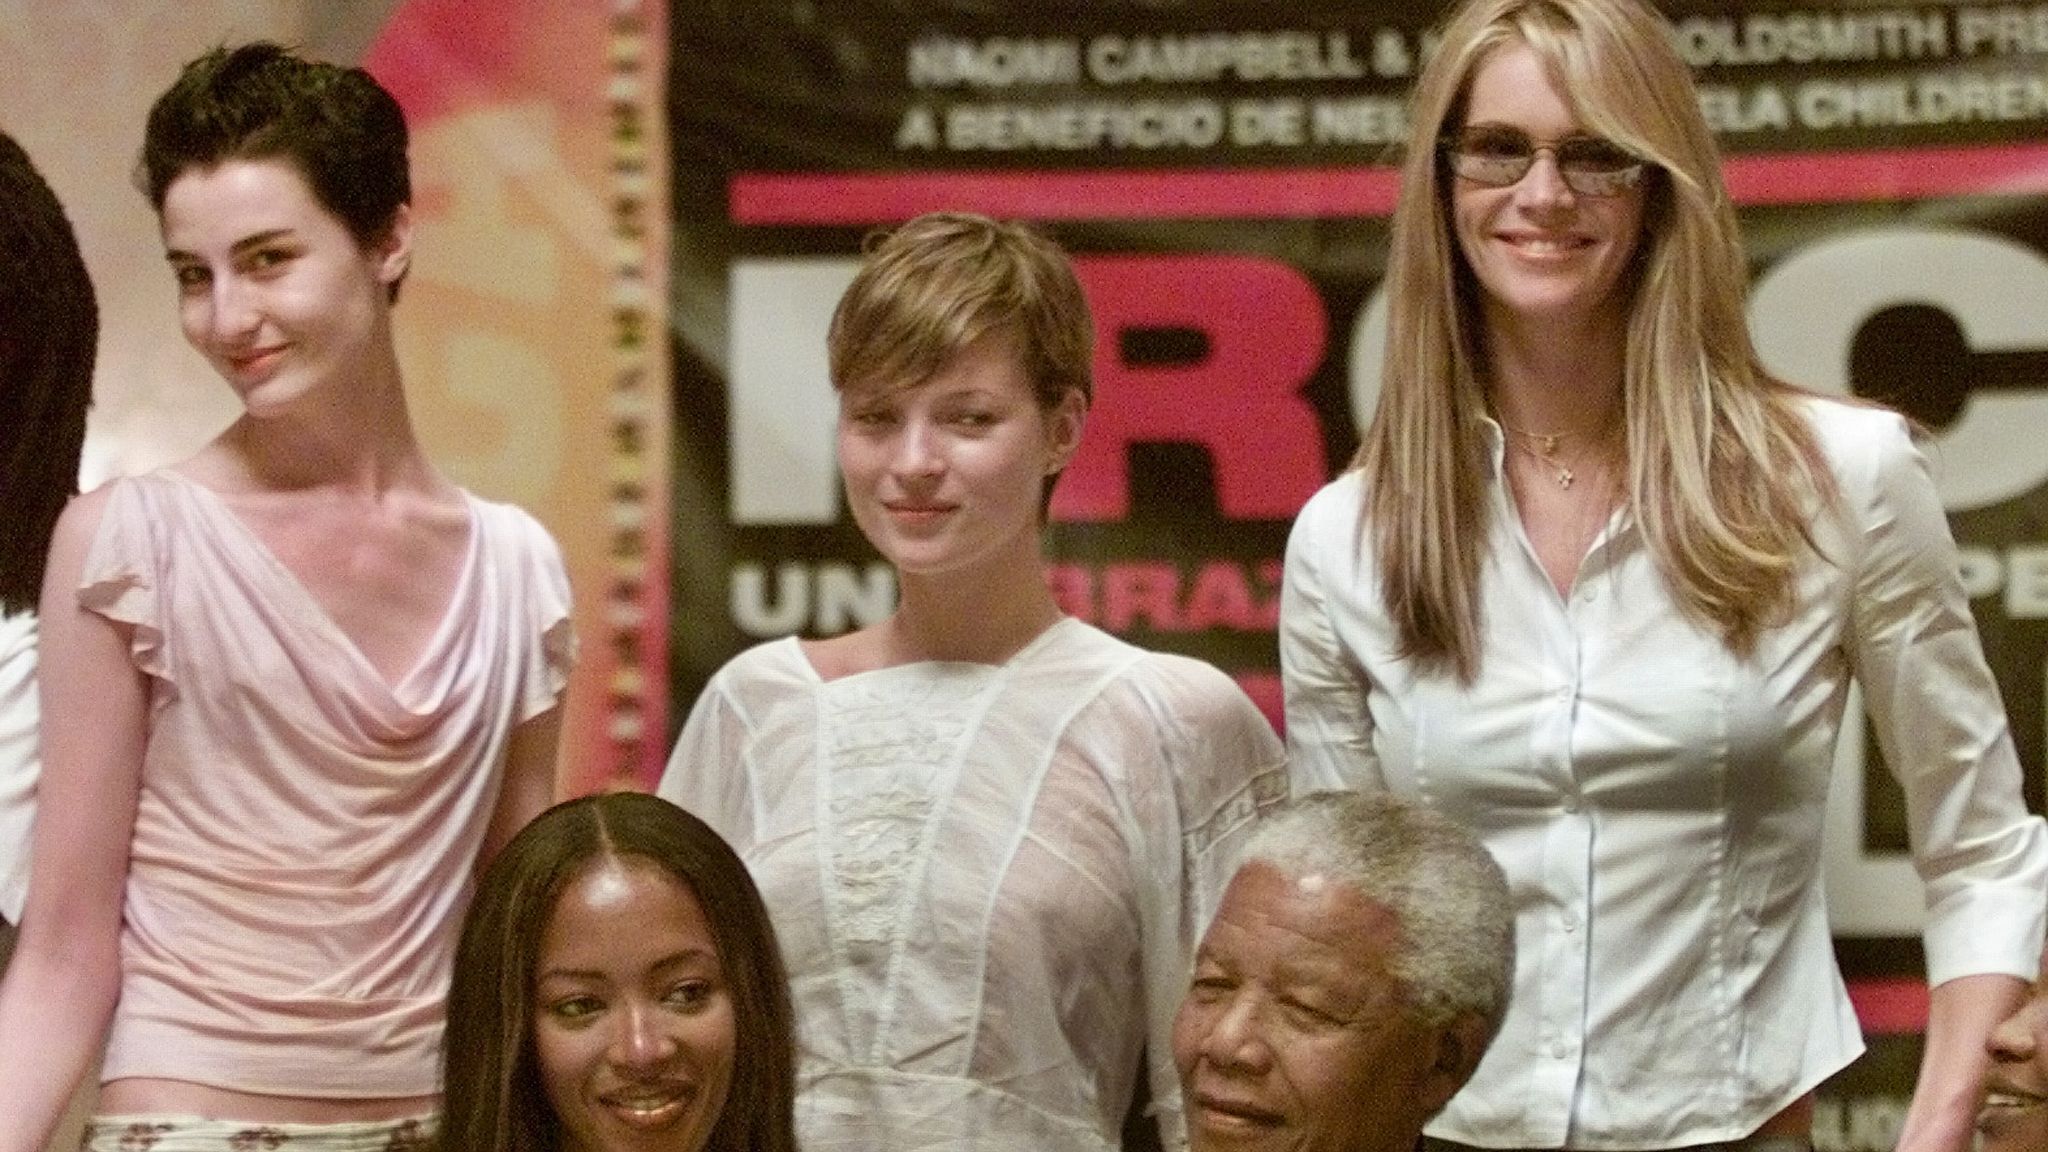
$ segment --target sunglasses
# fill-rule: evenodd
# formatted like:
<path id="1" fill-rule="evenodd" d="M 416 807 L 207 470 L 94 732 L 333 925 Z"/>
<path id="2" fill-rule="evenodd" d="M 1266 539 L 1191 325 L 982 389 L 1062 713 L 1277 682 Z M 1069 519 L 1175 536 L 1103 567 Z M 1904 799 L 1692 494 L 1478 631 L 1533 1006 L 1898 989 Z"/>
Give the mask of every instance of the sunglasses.
<path id="1" fill-rule="evenodd" d="M 1531 170 L 1539 153 L 1549 151 L 1564 183 L 1575 193 L 1588 196 L 1611 196 L 1623 193 L 1640 182 L 1648 162 L 1611 141 L 1594 136 L 1574 135 L 1551 142 L 1537 142 L 1517 127 L 1489 126 L 1468 126 L 1443 140 L 1440 146 L 1456 176 L 1489 187 L 1506 187 L 1518 183 Z"/>

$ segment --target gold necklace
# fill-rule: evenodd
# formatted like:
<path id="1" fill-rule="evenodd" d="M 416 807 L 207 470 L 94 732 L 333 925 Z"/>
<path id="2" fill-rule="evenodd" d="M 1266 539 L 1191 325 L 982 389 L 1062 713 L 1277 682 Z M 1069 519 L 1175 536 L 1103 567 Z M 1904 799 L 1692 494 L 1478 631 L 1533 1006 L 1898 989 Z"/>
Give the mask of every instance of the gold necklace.
<path id="1" fill-rule="evenodd" d="M 1578 434 L 1572 431 L 1553 433 L 1540 433 L 1521 430 L 1501 420 L 1500 425 L 1514 437 L 1520 437 L 1533 443 L 1535 448 L 1512 439 L 1508 442 L 1522 451 L 1525 455 L 1552 470 L 1554 480 L 1561 489 L 1569 490 L 1577 478 L 1579 465 L 1583 464 L 1586 454 L 1599 448 L 1611 428 L 1610 424 L 1591 434 L 1593 438 L 1584 451 L 1567 461 L 1556 457 L 1560 440 Z"/>

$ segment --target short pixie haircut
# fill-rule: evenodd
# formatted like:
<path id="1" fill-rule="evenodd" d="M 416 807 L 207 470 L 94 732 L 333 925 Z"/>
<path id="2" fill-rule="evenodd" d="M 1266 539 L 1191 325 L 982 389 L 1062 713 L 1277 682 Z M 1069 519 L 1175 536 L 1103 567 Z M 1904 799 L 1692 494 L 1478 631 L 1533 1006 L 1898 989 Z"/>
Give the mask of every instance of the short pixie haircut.
<path id="1" fill-rule="evenodd" d="M 834 312 L 827 339 L 832 385 L 840 391 L 852 386 L 906 387 L 927 381 L 967 346 L 989 335 L 1012 338 L 1041 409 L 1051 410 L 1077 391 L 1085 402 L 1092 398 L 1093 325 L 1087 302 L 1067 256 L 1055 243 L 1029 226 L 968 213 L 940 212 L 919 216 L 889 232 L 870 235 L 863 265 Z"/>
<path id="2" fill-rule="evenodd" d="M 535 984 L 543 934 L 563 893 L 594 866 L 613 859 L 654 865 L 690 889 L 709 923 L 733 1009 L 736 1057 L 729 1092 L 705 1146 L 711 1152 L 794 1152 L 795 1020 L 784 969 L 768 913 L 742 861 L 711 828 L 679 807 L 650 794 L 623 792 L 582 797 L 552 807 L 515 836 L 488 867 L 469 911 L 455 955 L 443 1055 L 443 1108 L 437 1152 L 549 1152 L 559 1146 L 559 1128 L 541 1084 L 534 1050 Z"/>
<path id="3" fill-rule="evenodd" d="M 283 160 L 303 175 L 318 202 L 344 223 L 359 245 L 366 247 L 386 235 L 400 207 L 411 202 L 407 128 L 398 102 L 366 70 L 306 59 L 275 43 L 259 41 L 233 48 L 219 47 L 190 62 L 151 108 L 137 178 L 155 210 L 161 212 L 169 186 L 189 169 L 210 169 L 231 160 Z"/>

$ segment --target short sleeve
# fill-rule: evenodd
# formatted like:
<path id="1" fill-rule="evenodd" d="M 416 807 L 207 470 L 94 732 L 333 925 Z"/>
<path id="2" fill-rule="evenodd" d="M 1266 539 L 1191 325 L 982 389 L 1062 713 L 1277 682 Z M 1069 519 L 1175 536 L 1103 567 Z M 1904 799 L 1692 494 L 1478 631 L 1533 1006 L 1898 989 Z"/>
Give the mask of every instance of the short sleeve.
<path id="1" fill-rule="evenodd" d="M 1325 488 L 1304 508 L 1290 533 L 1284 568 L 1278 638 L 1293 792 L 1298 795 L 1321 791 L 1378 789 L 1382 785 L 1368 705 L 1369 686 L 1362 664 L 1346 652 L 1332 614 L 1341 598 L 1368 594 L 1354 583 L 1332 583 L 1332 573 L 1356 570 L 1359 486 L 1356 474 L 1350 474 Z"/>
<path id="2" fill-rule="evenodd" d="M 1854 437 L 1835 447 L 1846 510 L 1854 519 L 1859 543 L 1850 626 L 1850 656 L 1886 763 L 1903 788 L 1915 866 L 1925 883 L 1927 968 L 1931 984 L 1976 972 L 2032 976 L 2042 941 L 2044 892 L 2048 892 L 2048 829 L 2024 807 L 2020 770 L 1996 683 L 1985 661 L 1944 512 L 1923 455 L 1915 448 L 1901 419 L 1891 413 L 1862 413 Z"/>
<path id="3" fill-rule="evenodd" d="M 171 682 L 174 653 L 163 625 L 163 591 L 165 544 L 158 531 L 166 518 L 152 514 L 147 486 L 140 480 L 116 480 L 103 507 L 100 522 L 80 576 L 77 601 L 85 609 L 131 628 L 130 654 L 138 670 L 158 681 Z"/>
<path id="4" fill-rule="evenodd" d="M 752 848 L 755 822 L 749 798 L 748 767 L 750 725 L 732 688 L 748 655 L 742 654 L 716 674 L 692 707 L 658 785 L 657 794 L 705 821 L 742 856 Z"/>
<path id="5" fill-rule="evenodd" d="M 578 642 L 573 623 L 573 599 L 564 561 L 556 541 L 533 516 L 511 505 L 498 505 L 514 519 L 512 535 L 518 542 L 516 563 L 522 576 L 519 584 L 524 600 L 523 610 L 531 635 L 538 637 L 538 659 L 531 661 L 522 681 L 519 716 L 522 723 L 558 705 L 577 660 Z"/>

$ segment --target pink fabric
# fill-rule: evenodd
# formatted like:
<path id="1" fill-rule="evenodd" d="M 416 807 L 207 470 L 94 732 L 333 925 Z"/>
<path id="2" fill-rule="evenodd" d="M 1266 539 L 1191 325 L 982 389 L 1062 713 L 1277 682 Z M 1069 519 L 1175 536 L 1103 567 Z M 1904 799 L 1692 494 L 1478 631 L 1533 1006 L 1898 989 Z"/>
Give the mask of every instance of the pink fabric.
<path id="1" fill-rule="evenodd" d="M 552 539 L 523 511 L 471 498 L 470 553 L 443 622 L 415 670 L 389 687 L 304 588 L 212 492 L 171 472 L 117 482 L 81 582 L 81 604 L 134 628 L 133 659 L 151 679 L 150 725 L 124 910 L 122 990 L 102 1078 L 166 1077 L 246 1092 L 341 1098 L 424 1095 L 436 1091 L 436 1061 L 453 946 L 514 726 L 556 702 L 573 659 L 567 580 Z"/>

